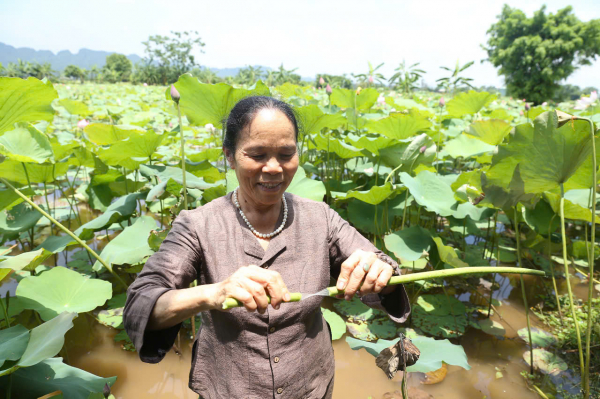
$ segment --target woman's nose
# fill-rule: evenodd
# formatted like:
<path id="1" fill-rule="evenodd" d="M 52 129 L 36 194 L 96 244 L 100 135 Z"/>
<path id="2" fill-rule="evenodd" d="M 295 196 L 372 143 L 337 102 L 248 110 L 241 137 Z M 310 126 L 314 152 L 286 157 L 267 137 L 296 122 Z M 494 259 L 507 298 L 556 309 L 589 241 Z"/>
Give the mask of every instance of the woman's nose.
<path id="1" fill-rule="evenodd" d="M 276 157 L 273 157 L 268 160 L 266 164 L 263 168 L 263 171 L 266 173 L 275 174 L 280 173 L 282 172 L 282 168 L 280 163 L 279 162 Z"/>

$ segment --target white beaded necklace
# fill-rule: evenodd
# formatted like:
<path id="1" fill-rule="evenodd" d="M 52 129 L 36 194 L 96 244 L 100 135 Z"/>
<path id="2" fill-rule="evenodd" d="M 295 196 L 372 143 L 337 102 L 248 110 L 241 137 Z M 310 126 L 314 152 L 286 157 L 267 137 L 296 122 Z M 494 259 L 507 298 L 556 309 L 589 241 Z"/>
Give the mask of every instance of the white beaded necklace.
<path id="1" fill-rule="evenodd" d="M 241 208 L 237 198 L 237 187 L 233 193 L 233 201 L 237 208 L 241 216 L 249 228 L 257 237 L 262 238 L 270 238 L 280 233 L 285 225 L 287 220 L 287 215 L 288 211 L 287 204 L 285 200 L 285 196 L 282 196 L 282 200 L 284 209 L 284 215 L 282 223 L 276 230 L 271 233 L 265 234 L 259 233 L 251 224 L 245 215 Z"/>

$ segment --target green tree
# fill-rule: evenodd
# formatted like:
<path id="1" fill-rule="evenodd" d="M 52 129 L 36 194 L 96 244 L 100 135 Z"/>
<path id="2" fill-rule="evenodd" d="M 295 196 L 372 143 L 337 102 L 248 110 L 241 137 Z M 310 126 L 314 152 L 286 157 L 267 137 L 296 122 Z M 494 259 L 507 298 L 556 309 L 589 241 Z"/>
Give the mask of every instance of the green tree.
<path id="1" fill-rule="evenodd" d="M 390 77 L 389 82 L 390 86 L 395 86 L 401 89 L 405 93 L 409 93 L 418 88 L 415 83 L 422 77 L 425 71 L 416 67 L 420 64 L 416 63 L 409 66 L 406 66 L 404 59 L 397 69 L 395 69 L 396 73 Z"/>
<path id="2" fill-rule="evenodd" d="M 206 46 L 201 40 L 197 31 L 191 31 L 177 32 L 171 31 L 171 36 L 154 35 L 144 42 L 146 55 L 144 59 L 144 64 L 156 66 L 160 78 L 160 82 L 165 85 L 177 81 L 180 75 L 189 71 L 198 66 L 193 53 L 196 48 L 203 54 L 202 47 Z"/>
<path id="3" fill-rule="evenodd" d="M 79 79 L 83 82 L 84 75 L 82 70 L 78 67 L 74 65 L 68 65 L 64 70 L 63 72 L 64 76 L 68 78 Z"/>
<path id="4" fill-rule="evenodd" d="M 129 81 L 131 76 L 132 68 L 132 63 L 125 55 L 121 54 L 113 53 L 106 57 L 106 62 L 103 68 L 102 75 L 104 80 L 108 81 L 112 83 L 119 81 Z"/>
<path id="5" fill-rule="evenodd" d="M 555 14 L 545 14 L 545 5 L 530 18 L 520 10 L 505 5 L 495 24 L 488 30 L 489 38 L 484 48 L 487 52 L 489 61 L 496 67 L 500 67 L 499 74 L 504 76 L 509 95 L 537 103 L 551 99 L 560 86 L 559 82 L 567 78 L 581 65 L 589 65 L 600 52 L 600 19 L 583 22 L 573 15 L 571 6 L 563 8 Z"/>
<path id="6" fill-rule="evenodd" d="M 349 89 L 353 88 L 352 80 L 347 77 L 346 74 L 340 75 L 318 74 L 317 73 L 316 78 L 314 85 L 317 87 L 320 85 L 320 78 L 324 78 L 325 84 L 329 84 L 333 88 L 344 88 Z"/>
<path id="7" fill-rule="evenodd" d="M 458 89 L 474 88 L 470 83 L 473 79 L 462 76 L 458 76 L 464 71 L 474 64 L 474 61 L 469 62 L 461 66 L 457 59 L 456 66 L 453 68 L 442 66 L 440 68 L 448 71 L 453 73 L 450 76 L 444 77 L 436 80 L 437 83 L 444 88 L 447 92 L 454 93 Z"/>

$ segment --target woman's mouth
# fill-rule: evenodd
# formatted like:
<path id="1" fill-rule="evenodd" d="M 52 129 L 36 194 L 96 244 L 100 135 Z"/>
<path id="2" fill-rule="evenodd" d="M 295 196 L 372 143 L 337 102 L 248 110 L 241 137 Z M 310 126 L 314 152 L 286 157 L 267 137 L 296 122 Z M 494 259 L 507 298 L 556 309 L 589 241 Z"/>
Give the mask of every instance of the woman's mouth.
<path id="1" fill-rule="evenodd" d="M 282 184 L 281 182 L 275 183 L 269 183 L 259 182 L 258 185 L 262 190 L 269 191 L 278 191 L 280 188 Z"/>

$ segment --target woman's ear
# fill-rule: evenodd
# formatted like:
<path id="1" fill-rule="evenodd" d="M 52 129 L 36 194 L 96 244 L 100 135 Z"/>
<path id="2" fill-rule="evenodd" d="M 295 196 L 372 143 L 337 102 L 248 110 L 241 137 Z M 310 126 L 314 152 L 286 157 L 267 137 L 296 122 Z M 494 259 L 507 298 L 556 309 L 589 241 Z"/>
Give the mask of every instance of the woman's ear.
<path id="1" fill-rule="evenodd" d="M 226 158 L 229 165 L 230 169 L 235 169 L 235 162 L 234 153 L 227 148 L 223 147 L 223 151 L 225 155 L 225 159 Z"/>

